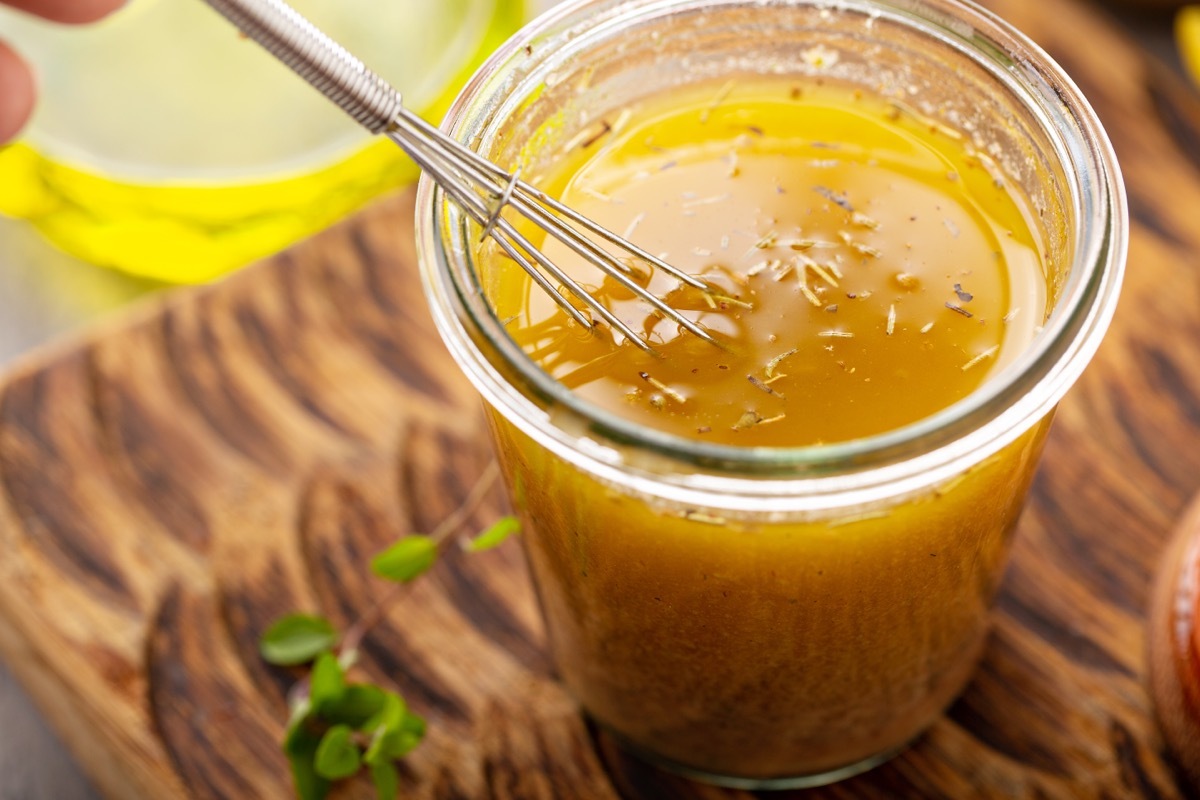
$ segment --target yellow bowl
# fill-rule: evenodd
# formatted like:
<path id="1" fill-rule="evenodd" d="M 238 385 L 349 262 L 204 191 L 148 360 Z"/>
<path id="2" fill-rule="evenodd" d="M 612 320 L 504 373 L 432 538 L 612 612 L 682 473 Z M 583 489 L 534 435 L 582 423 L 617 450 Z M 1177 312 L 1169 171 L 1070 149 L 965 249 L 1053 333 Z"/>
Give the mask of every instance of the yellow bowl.
<path id="1" fill-rule="evenodd" d="M 23 141 L 0 149 L 0 213 L 29 220 L 56 246 L 90 262 L 169 282 L 202 282 L 276 251 L 340 219 L 380 193 L 414 179 L 417 169 L 392 143 L 372 139 L 324 99 L 202 4 L 169 0 L 133 0 L 127 8 L 97 26 L 77 29 L 55 26 L 0 8 L 0 35 L 17 43 L 39 71 L 40 105 Z M 295 0 L 295 6 L 405 93 L 406 104 L 435 120 L 474 66 L 523 21 L 526 4 L 520 0 Z"/>
<path id="2" fill-rule="evenodd" d="M 1196 86 L 1200 88 L 1200 5 L 1183 8 L 1176 15 L 1175 28 L 1176 37 L 1181 57 L 1185 67 L 1189 72 Z"/>

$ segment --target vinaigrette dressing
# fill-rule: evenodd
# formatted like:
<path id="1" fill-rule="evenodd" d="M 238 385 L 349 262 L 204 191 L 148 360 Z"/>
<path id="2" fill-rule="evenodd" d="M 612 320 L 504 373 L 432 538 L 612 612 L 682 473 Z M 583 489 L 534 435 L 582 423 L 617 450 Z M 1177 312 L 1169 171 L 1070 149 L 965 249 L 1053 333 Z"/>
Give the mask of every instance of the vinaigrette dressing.
<path id="1" fill-rule="evenodd" d="M 739 446 L 800 446 L 867 437 L 912 423 L 962 399 L 1023 351 L 1044 319 L 1047 303 L 1046 271 L 1024 208 L 984 159 L 965 148 L 960 135 L 886 102 L 842 87 L 756 79 L 691 89 L 632 108 L 576 144 L 537 183 L 579 211 L 713 285 L 708 295 L 660 274 L 648 277 L 652 290 L 692 316 L 728 346 L 724 352 L 691 336 L 579 260 L 555 242 L 545 242 L 545 251 L 653 343 L 660 357 L 583 330 L 498 252 L 484 248 L 484 277 L 510 333 L 556 379 L 582 396 L 632 421 L 680 436 Z M 644 278 L 647 270 L 634 262 L 629 267 Z"/>

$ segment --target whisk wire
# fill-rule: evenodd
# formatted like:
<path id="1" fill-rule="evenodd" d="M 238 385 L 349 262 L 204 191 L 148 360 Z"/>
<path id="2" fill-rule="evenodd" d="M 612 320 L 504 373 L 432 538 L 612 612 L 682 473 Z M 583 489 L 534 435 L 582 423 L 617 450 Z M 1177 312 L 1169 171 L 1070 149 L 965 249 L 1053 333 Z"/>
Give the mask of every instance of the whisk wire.
<path id="1" fill-rule="evenodd" d="M 446 165 L 432 160 L 422 153 L 416 152 L 410 155 L 422 170 L 429 174 L 458 207 L 462 209 L 479 225 L 486 225 L 488 215 L 481 198 L 465 188 L 466 184 L 448 171 Z M 493 238 L 507 255 L 520 265 L 536 284 L 552 297 L 561 308 L 586 329 L 592 327 L 592 321 L 571 304 L 538 268 L 534 265 L 505 237 Z"/>
<path id="2" fill-rule="evenodd" d="M 514 190 L 518 184 L 520 171 L 519 169 L 512 173 L 512 177 L 504 186 L 503 192 L 499 197 L 492 212 L 487 221 L 480 236 L 480 242 L 490 236 L 505 207 L 510 203 Z"/>
<path id="3" fill-rule="evenodd" d="M 491 238 L 539 284 L 573 319 L 586 328 L 591 328 L 594 324 L 575 307 L 545 277 L 538 266 L 550 273 L 561 285 L 634 344 L 653 353 L 653 347 L 568 274 L 539 250 L 506 219 L 496 216 Z M 412 148 L 410 155 L 477 224 L 484 226 L 491 215 L 480 195 L 469 189 L 470 185 L 456 169 L 456 165 L 445 152 Z M 398 139 L 391 133 L 387 134 L 408 151 L 409 143 Z"/>
<path id="4" fill-rule="evenodd" d="M 598 241 L 704 292 L 710 289 L 704 281 L 682 271 L 553 198 L 486 159 L 405 108 L 397 91 L 282 0 L 203 0 L 373 133 L 384 133 L 399 145 L 476 224 L 580 325 L 591 328 L 594 322 L 563 293 L 569 294 L 639 347 L 655 353 L 652 345 L 546 255 L 502 215 L 508 207 L 651 306 L 655 312 L 710 343 L 720 344 L 702 327 L 630 276 L 633 270 Z"/>
<path id="5" fill-rule="evenodd" d="M 710 287 L 702 280 L 687 273 L 583 215 L 537 188 L 523 181 L 517 180 L 516 185 L 525 195 L 623 250 L 636 258 L 697 289 L 708 291 Z M 436 139 L 445 146 L 459 150 L 466 161 L 498 179 L 506 179 L 510 176 L 498 166 L 480 156 L 436 127 L 417 116 L 405 111 L 401 112 L 417 130 L 426 135 Z"/>
<path id="6" fill-rule="evenodd" d="M 405 109 L 395 116 L 395 130 L 388 133 L 405 151 L 432 148 L 429 139 L 440 146 L 437 154 L 444 157 L 466 178 L 494 197 L 502 198 L 496 214 L 509 205 L 586 261 L 650 304 L 657 311 L 706 341 L 717 343 L 703 328 L 626 274 L 627 269 L 611 254 L 551 213 L 539 202 L 560 213 L 637 258 L 650 261 L 651 265 L 664 264 L 669 273 L 693 286 L 708 291 L 706 284 L 653 256 L 600 225 L 550 198 L 544 193 L 482 158 L 459 142 Z M 631 332 L 625 323 L 614 322 L 615 317 L 604 312 L 608 309 L 598 303 L 587 303 L 629 338 Z M 553 271 L 561 283 L 560 270 L 542 257 L 540 251 L 523 246 L 538 263 Z M 391 135 L 397 131 L 411 131 L 415 128 L 419 134 L 410 138 Z M 634 334 L 633 341 L 640 345 L 645 344 L 641 336 Z M 593 299 L 589 293 L 583 300 Z"/>

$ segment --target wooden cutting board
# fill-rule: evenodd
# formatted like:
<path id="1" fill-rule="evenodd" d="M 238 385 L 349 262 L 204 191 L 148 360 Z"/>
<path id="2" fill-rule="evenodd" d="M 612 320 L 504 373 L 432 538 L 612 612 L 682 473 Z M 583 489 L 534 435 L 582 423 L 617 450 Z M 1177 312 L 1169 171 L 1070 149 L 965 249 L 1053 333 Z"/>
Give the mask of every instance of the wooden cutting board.
<path id="1" fill-rule="evenodd" d="M 13 371 L 0 388 L 0 651 L 105 794 L 124 800 L 191 798 L 287 798 L 291 793 L 280 741 L 289 676 L 256 656 L 257 635 L 278 615 L 294 609 L 318 610 L 343 624 L 362 612 L 383 587 L 365 570 L 369 556 L 406 531 L 427 530 L 458 504 L 489 458 L 477 403 L 433 332 L 415 275 L 409 195 L 379 204 L 349 222 L 216 286 L 170 294 L 112 324 L 42 352 Z M 1200 484 L 1200 98 L 1142 54 L 1097 7 L 1072 0 L 1005 1 L 992 4 L 1049 49 L 1091 96 L 1114 139 L 1128 179 L 1134 230 L 1126 289 L 1116 322 L 1095 363 L 1062 407 L 1023 521 L 982 666 L 966 693 L 913 749 L 869 774 L 811 793 L 828 798 L 962 797 L 1181 797 L 1152 718 L 1144 683 L 1144 612 L 1155 563 L 1178 511 Z M 477 556 L 450 558 L 419 584 L 367 641 L 364 669 L 375 679 L 392 681 L 430 721 L 431 737 L 404 765 L 406 798 L 733 798 L 744 796 L 665 776 L 624 756 L 586 726 L 550 675 L 540 624 L 517 546 Z M 502 500 L 493 496 L 478 521 L 500 514 Z M 364 784 L 346 794 L 371 797 Z"/>

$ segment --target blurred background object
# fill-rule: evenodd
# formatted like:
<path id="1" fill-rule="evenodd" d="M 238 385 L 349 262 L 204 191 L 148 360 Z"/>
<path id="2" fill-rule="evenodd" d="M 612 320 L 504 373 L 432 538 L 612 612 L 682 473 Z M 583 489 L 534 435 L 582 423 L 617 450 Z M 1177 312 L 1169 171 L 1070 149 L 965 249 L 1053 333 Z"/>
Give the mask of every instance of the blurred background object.
<path id="1" fill-rule="evenodd" d="M 375 140 L 201 3 L 176 0 L 135 0 L 97 26 L 59 26 L 0 6 L 0 37 L 15 43 L 36 70 L 42 96 L 20 143 L 0 148 L 0 213 L 28 220 L 57 247 L 84 260 L 164 282 L 200 282 L 277 251 L 349 214 L 375 195 L 414 179 L 416 169 L 391 143 Z M 526 3 L 521 0 L 296 0 L 295 6 L 405 94 L 406 105 L 436 120 L 472 68 L 523 21 Z"/>
<path id="2" fill-rule="evenodd" d="M 1200 88 L 1200 5 L 1184 7 L 1178 13 L 1175 23 L 1175 32 L 1181 60 L 1196 86 Z"/>
<path id="3" fill-rule="evenodd" d="M 1161 731 L 1179 767 L 1194 787 L 1200 790 L 1200 497 L 1196 497 L 1179 523 L 1174 540 L 1164 556 L 1153 590 L 1148 633 L 1148 679 Z"/>

